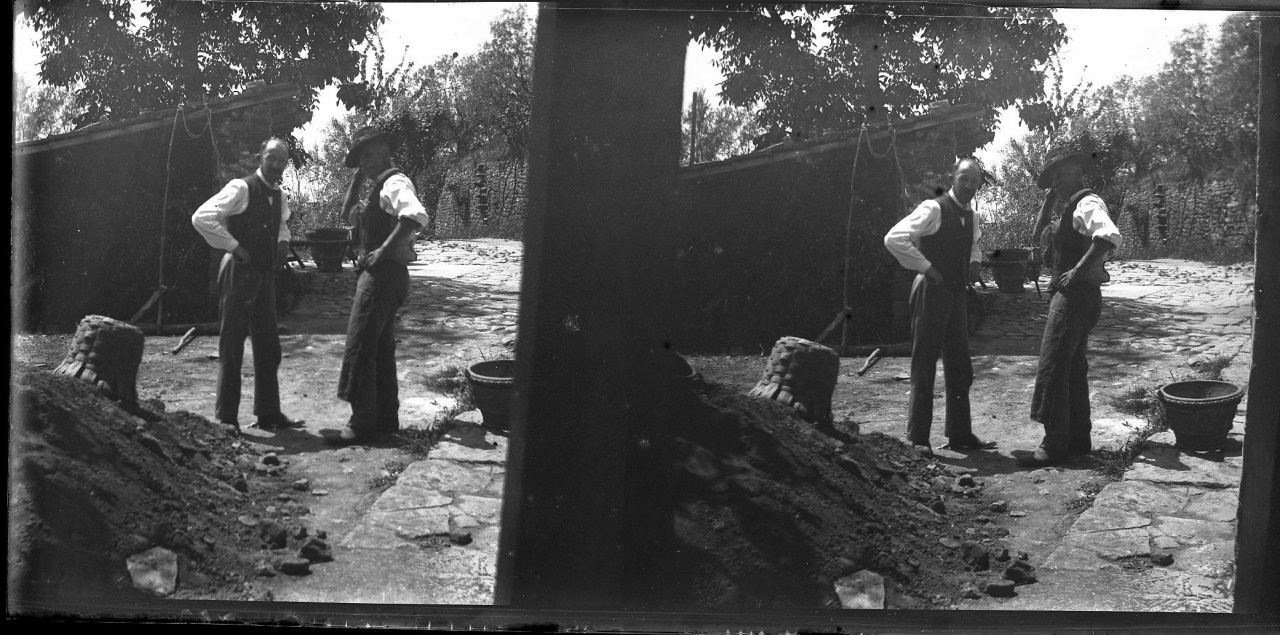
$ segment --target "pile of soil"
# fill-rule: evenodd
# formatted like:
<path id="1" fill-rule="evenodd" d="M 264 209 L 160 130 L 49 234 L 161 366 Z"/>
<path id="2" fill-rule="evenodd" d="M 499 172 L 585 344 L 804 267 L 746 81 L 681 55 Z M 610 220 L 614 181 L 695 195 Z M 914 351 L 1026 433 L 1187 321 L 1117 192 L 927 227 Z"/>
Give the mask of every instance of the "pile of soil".
<path id="1" fill-rule="evenodd" d="M 878 433 L 858 434 L 853 422 L 839 422 L 825 428 L 801 419 L 793 409 L 719 384 L 702 384 L 685 406 L 689 415 L 674 442 L 678 460 L 676 536 L 681 546 L 675 579 L 689 582 L 680 592 L 699 606 L 725 608 L 840 608 L 834 582 L 864 569 L 884 577 L 886 608 L 936 608 L 953 604 L 964 594 L 976 594 L 1002 565 L 993 560 L 1003 550 L 998 539 L 1008 534 L 991 521 L 981 484 L 965 473 L 921 455 L 901 441 Z"/>
<path id="2" fill-rule="evenodd" d="M 14 364 L 11 388 L 15 408 L 10 437 L 9 584 L 11 602 L 37 610 L 91 602 L 118 602 L 152 595 L 135 587 L 126 563 L 129 557 L 159 547 L 177 555 L 177 586 L 169 597 L 184 599 L 268 599 L 256 594 L 251 583 L 255 575 L 274 575 L 276 566 L 295 559 L 301 546 L 328 552 L 322 533 L 306 527 L 305 484 L 289 480 L 286 460 L 257 450 L 207 419 L 184 411 L 167 413 L 158 399 L 125 410 L 85 382 L 22 364 Z"/>

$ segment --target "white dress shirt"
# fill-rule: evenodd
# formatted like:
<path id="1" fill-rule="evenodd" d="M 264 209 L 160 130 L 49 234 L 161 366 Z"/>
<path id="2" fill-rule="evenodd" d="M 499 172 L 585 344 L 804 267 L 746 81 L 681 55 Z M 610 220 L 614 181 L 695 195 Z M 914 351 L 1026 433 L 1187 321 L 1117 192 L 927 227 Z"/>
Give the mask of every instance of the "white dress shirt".
<path id="1" fill-rule="evenodd" d="M 1078 201 L 1072 215 L 1072 225 L 1076 231 L 1091 239 L 1100 238 L 1112 244 L 1117 250 L 1122 246 L 1123 240 L 1119 230 L 1110 217 L 1104 201 L 1096 194 L 1090 193 L 1085 195 L 1086 190 L 1082 190 L 1069 197 L 1067 204 Z"/>
<path id="2" fill-rule="evenodd" d="M 192 226 L 201 234 L 211 247 L 231 252 L 240 244 L 229 232 L 226 220 L 232 216 L 243 213 L 247 208 L 249 200 L 249 189 L 243 179 L 232 179 L 222 190 L 199 207 L 192 217 Z M 286 222 L 291 216 L 287 197 L 277 184 L 268 183 L 268 187 L 281 197 L 281 217 L 277 242 L 287 242 L 292 238 Z M 256 173 L 259 178 L 266 182 L 259 167 Z"/>
<path id="3" fill-rule="evenodd" d="M 428 225 L 428 216 L 425 209 L 416 196 L 416 190 L 411 180 L 405 174 L 394 174 L 385 181 L 379 194 L 379 201 L 381 210 L 396 217 L 410 219 L 417 223 L 420 230 Z"/>
<path id="4" fill-rule="evenodd" d="M 889 230 L 884 239 L 885 246 L 904 268 L 922 273 L 928 270 L 933 264 L 920 252 L 918 243 L 920 238 L 936 233 L 941 225 L 941 206 L 932 198 L 921 203 L 913 212 L 902 219 Z M 971 214 L 973 238 L 969 262 L 980 262 L 981 258 L 978 242 L 982 233 L 978 214 Z M 963 209 L 972 211 L 969 207 L 960 204 L 953 191 L 949 189 L 948 194 L 955 203 Z"/>

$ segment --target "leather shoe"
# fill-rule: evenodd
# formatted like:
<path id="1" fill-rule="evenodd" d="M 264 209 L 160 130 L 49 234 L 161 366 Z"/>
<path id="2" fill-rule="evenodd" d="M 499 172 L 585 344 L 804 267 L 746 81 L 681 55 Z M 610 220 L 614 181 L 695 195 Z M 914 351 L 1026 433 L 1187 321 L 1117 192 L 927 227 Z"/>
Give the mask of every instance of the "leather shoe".
<path id="1" fill-rule="evenodd" d="M 931 458 L 934 457 L 934 453 L 930 445 L 926 444 L 913 444 L 913 448 L 916 452 L 922 456 Z"/>
<path id="2" fill-rule="evenodd" d="M 267 430 L 279 430 L 300 428 L 304 426 L 305 421 L 301 420 L 293 420 L 282 414 L 259 417 L 255 425 L 260 429 Z"/>
<path id="3" fill-rule="evenodd" d="M 232 436 L 240 436 L 241 432 L 240 426 L 238 421 L 219 421 L 219 424 L 223 431 L 223 432 Z"/>
<path id="4" fill-rule="evenodd" d="M 1090 441 L 1086 440 L 1082 442 L 1072 442 L 1069 446 L 1069 453 L 1073 456 L 1084 456 L 1089 454 L 1092 449 Z"/>
<path id="5" fill-rule="evenodd" d="M 966 438 L 954 439 L 949 441 L 947 448 L 952 450 L 959 451 L 994 449 L 997 445 L 996 441 L 984 441 L 972 434 Z"/>
<path id="6" fill-rule="evenodd" d="M 372 442 L 374 438 L 356 434 L 350 428 L 339 430 L 322 430 L 321 432 L 325 444 L 337 447 L 346 447 L 356 445 L 363 445 Z"/>
<path id="7" fill-rule="evenodd" d="M 1013 453 L 1018 463 L 1024 467 L 1035 468 L 1057 465 L 1061 464 L 1065 462 L 1065 457 L 1056 457 L 1049 454 L 1042 448 L 1037 448 L 1034 452 L 1024 451 L 1016 451 Z"/>

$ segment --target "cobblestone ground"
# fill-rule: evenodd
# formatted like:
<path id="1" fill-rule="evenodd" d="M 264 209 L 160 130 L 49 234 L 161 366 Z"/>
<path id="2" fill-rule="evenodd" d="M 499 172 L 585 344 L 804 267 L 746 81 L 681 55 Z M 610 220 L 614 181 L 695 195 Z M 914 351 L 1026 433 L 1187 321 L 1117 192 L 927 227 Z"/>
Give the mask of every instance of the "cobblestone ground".
<path id="1" fill-rule="evenodd" d="M 1019 596 L 999 603 L 985 600 L 964 608 L 1015 610 L 1059 610 L 1161 612 L 1231 612 L 1234 577 L 1234 543 L 1246 400 L 1238 410 L 1227 446 L 1222 452 L 1191 452 L 1175 448 L 1171 431 L 1152 436 L 1122 479 L 1103 488 L 1090 507 L 1067 527 L 1042 566 L 1039 584 L 1019 588 Z M 1111 263 L 1112 282 L 1103 287 L 1103 314 L 1089 341 L 1096 430 L 1111 421 L 1106 398 L 1129 386 L 1155 386 L 1186 377 L 1195 366 L 1221 355 L 1234 360 L 1223 372 L 1223 379 L 1245 387 L 1251 358 L 1252 264 L 1221 266 L 1186 261 L 1160 260 Z M 986 318 L 972 345 L 976 354 L 1035 355 L 1048 304 L 1030 285 L 1024 294 L 986 294 Z M 1146 558 L 1157 553 L 1173 555 L 1171 565 L 1151 567 Z"/>

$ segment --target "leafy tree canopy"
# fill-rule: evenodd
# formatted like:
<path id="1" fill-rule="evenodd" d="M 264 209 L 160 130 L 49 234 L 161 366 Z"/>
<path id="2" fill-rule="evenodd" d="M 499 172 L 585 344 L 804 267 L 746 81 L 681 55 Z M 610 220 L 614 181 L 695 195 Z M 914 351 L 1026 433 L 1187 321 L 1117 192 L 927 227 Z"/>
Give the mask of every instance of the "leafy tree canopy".
<path id="1" fill-rule="evenodd" d="M 104 117 L 127 118 L 145 110 L 227 96 L 253 80 L 296 83 L 302 90 L 299 106 L 309 110 L 319 89 L 331 82 L 351 81 L 358 69 L 361 55 L 354 48 L 366 40 L 383 20 L 382 9 L 375 3 L 285 1 L 281 2 L 246 2 L 139 0 L 29 0 L 25 12 L 40 36 L 42 82 L 56 87 L 77 87 L 77 102 L 84 110 L 75 123 L 82 126 Z"/>
<path id="2" fill-rule="evenodd" d="M 996 108 L 1033 102 L 1043 95 L 1044 69 L 1066 38 L 1066 31 L 1048 9 L 1002 8 L 920 2 L 899 4 L 720 5 L 714 10 L 700 10 L 691 17 L 691 33 L 697 41 L 721 53 L 718 65 L 726 78 L 721 87 L 722 99 L 737 106 L 759 106 L 758 123 L 767 129 L 788 130 L 801 137 L 919 114 L 931 102 L 980 103 L 991 106 L 983 126 L 990 131 L 995 124 Z"/>

